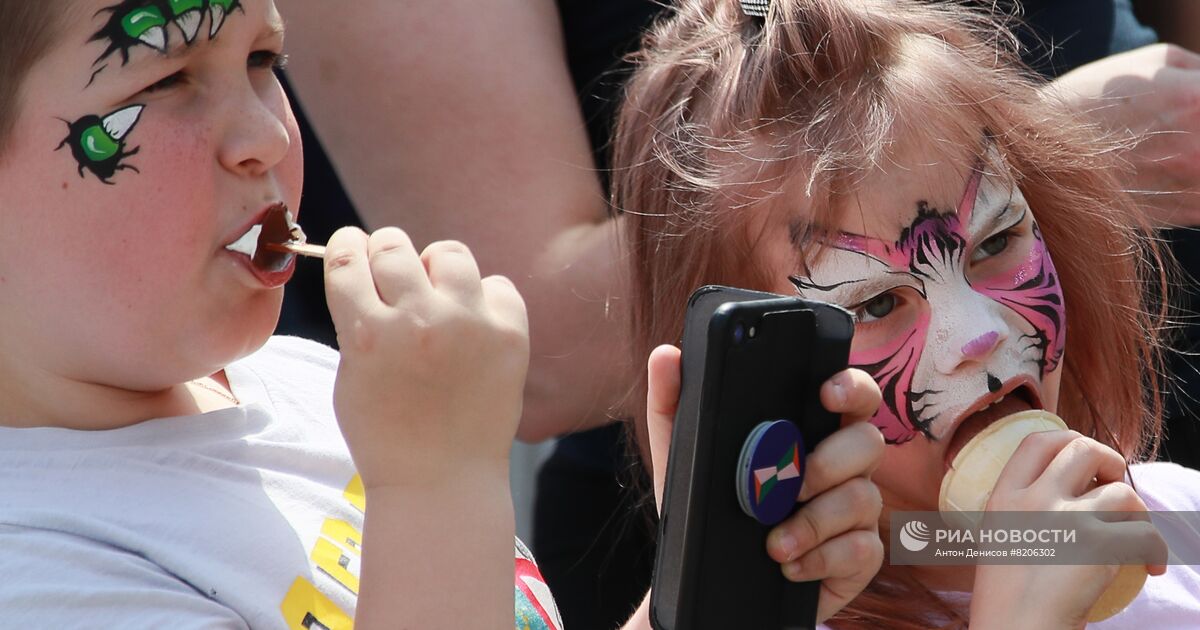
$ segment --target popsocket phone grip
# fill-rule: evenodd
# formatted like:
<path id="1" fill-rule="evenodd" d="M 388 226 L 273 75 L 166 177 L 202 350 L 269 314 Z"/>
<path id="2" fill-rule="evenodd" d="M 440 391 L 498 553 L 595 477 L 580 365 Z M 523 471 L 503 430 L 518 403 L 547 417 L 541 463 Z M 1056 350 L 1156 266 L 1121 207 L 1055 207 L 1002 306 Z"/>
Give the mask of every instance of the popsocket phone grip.
<path id="1" fill-rule="evenodd" d="M 788 420 L 775 420 L 760 423 L 751 431 L 742 447 L 737 466 L 737 497 L 742 510 L 748 515 L 764 525 L 773 525 L 782 521 L 793 511 L 804 477 L 804 443 L 799 430 L 794 423 Z"/>

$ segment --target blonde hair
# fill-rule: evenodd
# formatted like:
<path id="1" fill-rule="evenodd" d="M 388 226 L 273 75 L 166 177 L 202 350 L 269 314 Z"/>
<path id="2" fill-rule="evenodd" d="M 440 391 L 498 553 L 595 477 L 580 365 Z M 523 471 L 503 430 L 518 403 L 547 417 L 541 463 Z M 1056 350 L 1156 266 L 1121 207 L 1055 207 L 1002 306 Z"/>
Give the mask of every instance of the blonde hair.
<path id="1" fill-rule="evenodd" d="M 780 280 L 760 267 L 763 217 L 790 230 L 798 262 L 819 253 L 810 236 L 830 222 L 837 207 L 903 141 L 946 147 L 979 147 L 958 165 L 964 172 L 983 156 L 982 133 L 1015 175 L 1053 254 L 1067 304 L 1067 339 L 1059 411 L 1072 427 L 1116 448 L 1129 460 L 1153 454 L 1161 431 L 1160 338 L 1165 302 L 1150 304 L 1145 281 L 1155 280 L 1159 296 L 1165 296 L 1164 262 L 1141 215 L 1121 188 L 1113 144 L 1101 140 L 1096 129 L 1070 115 L 1020 64 L 1016 40 L 997 18 L 953 5 L 901 0 L 773 0 L 764 24 L 742 14 L 738 0 L 682 0 L 674 13 L 655 24 L 646 37 L 618 114 L 613 146 L 612 203 L 624 216 L 631 277 L 631 324 L 636 356 L 643 358 L 658 344 L 679 341 L 687 295 L 698 286 L 715 282 L 770 291 Z M 966 620 L 900 568 L 885 566 L 867 590 L 831 622 L 835 627 L 928 628 L 931 617 L 962 625 Z M 798 210 L 793 193 L 802 193 L 810 203 L 804 211 Z"/>

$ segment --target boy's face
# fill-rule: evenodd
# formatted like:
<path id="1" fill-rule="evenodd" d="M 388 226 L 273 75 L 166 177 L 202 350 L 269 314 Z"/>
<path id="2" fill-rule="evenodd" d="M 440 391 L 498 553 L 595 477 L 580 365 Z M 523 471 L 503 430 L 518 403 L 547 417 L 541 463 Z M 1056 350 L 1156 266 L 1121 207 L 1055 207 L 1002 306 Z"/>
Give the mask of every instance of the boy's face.
<path id="1" fill-rule="evenodd" d="M 883 404 L 873 420 L 890 444 L 878 480 L 891 508 L 936 509 L 938 489 L 948 462 L 967 439 L 1000 417 L 1031 407 L 1056 409 L 1065 337 L 1065 310 L 1057 275 L 1031 210 L 1009 173 L 984 166 L 959 171 L 937 156 L 917 153 L 905 156 L 885 173 L 875 175 L 837 214 L 841 219 L 825 242 L 825 255 L 790 279 L 802 296 L 837 303 L 854 312 L 857 322 L 849 363 L 873 375 L 883 392 Z"/>
<path id="2" fill-rule="evenodd" d="M 67 3 L 59 38 L 48 54 L 32 68 L 22 88 L 23 99 L 13 136 L 0 159 L 0 314 L 4 327 L 2 369 L 20 368 L 87 382 L 139 390 L 162 388 L 211 373 L 260 345 L 274 328 L 291 263 L 279 273 L 255 272 L 245 256 L 225 250 L 278 202 L 298 208 L 302 181 L 302 153 L 295 121 L 272 66 L 283 45 L 282 22 L 271 0 L 79 0 Z"/>

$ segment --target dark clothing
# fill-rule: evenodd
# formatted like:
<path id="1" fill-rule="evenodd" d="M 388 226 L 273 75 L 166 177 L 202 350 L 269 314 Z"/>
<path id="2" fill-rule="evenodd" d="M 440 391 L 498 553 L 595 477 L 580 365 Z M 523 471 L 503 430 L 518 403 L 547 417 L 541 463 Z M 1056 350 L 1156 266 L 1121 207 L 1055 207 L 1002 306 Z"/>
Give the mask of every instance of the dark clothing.
<path id="1" fill-rule="evenodd" d="M 362 226 L 362 222 L 343 187 L 333 166 L 323 149 L 286 77 L 281 74 L 281 78 L 299 125 L 305 153 L 304 172 L 304 187 L 299 220 L 310 242 L 325 244 L 336 229 L 347 225 Z M 294 277 L 288 282 L 276 334 L 293 335 L 315 340 L 336 348 L 337 344 L 335 330 L 325 302 L 323 267 L 318 261 L 298 260 Z"/>
<path id="2" fill-rule="evenodd" d="M 1166 387 L 1164 424 L 1165 434 L 1159 455 L 1161 459 L 1200 470 L 1200 354 L 1200 322 L 1196 318 L 1200 308 L 1200 247 L 1200 232 L 1195 228 L 1181 228 L 1164 231 L 1164 236 L 1185 277 L 1175 280 L 1177 294 L 1173 296 L 1184 317 L 1180 318 L 1184 323 L 1168 341 L 1172 349 L 1168 356 L 1167 370 L 1173 381 Z"/>
<path id="3" fill-rule="evenodd" d="M 1016 31 L 1022 45 L 1022 57 L 1025 62 L 1042 75 L 1053 78 L 1092 61 L 1155 42 L 1157 37 L 1154 31 L 1138 22 L 1129 0 L 1024 0 L 1023 5 L 1023 26 Z M 997 4 L 999 10 L 1011 14 L 1014 0 L 1001 0 Z M 973 0 L 977 6 L 992 7 L 992 0 Z"/>

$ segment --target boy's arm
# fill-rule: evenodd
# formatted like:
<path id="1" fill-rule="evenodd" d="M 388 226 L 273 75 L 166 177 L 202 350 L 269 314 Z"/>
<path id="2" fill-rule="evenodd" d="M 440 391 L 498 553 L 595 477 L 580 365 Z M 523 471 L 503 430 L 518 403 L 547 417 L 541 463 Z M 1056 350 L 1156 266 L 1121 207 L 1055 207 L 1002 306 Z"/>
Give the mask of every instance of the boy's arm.
<path id="1" fill-rule="evenodd" d="M 625 393 L 625 349 L 611 340 L 622 338 L 617 298 L 621 269 L 617 260 L 616 221 L 610 220 L 566 62 L 559 17 L 553 0 L 448 0 L 416 2 L 357 0 L 351 5 L 325 0 L 280 0 L 281 11 L 288 17 L 289 79 L 364 222 L 373 228 L 395 224 L 406 230 L 419 248 L 441 238 L 468 242 L 482 269 L 512 278 L 527 302 L 534 334 L 520 438 L 531 441 L 608 422 L 613 402 Z"/>
<path id="2" fill-rule="evenodd" d="M 408 487 L 367 490 L 361 581 L 354 628 L 502 628 L 513 622 L 513 577 L 514 519 L 506 471 L 490 480 L 485 474 L 464 474 L 460 475 L 417 480 Z"/>
<path id="3" fill-rule="evenodd" d="M 494 629 L 513 624 L 514 526 L 508 480 L 509 451 L 520 415 L 521 394 L 528 358 L 528 330 L 523 301 L 510 281 L 495 276 L 483 279 L 467 247 L 455 242 L 437 242 L 418 255 L 406 233 L 392 227 L 368 236 L 355 228 L 344 228 L 330 238 L 325 259 L 327 297 L 342 353 L 334 390 L 334 409 L 366 491 L 362 576 L 355 622 L 358 628 L 439 627 Z"/>

